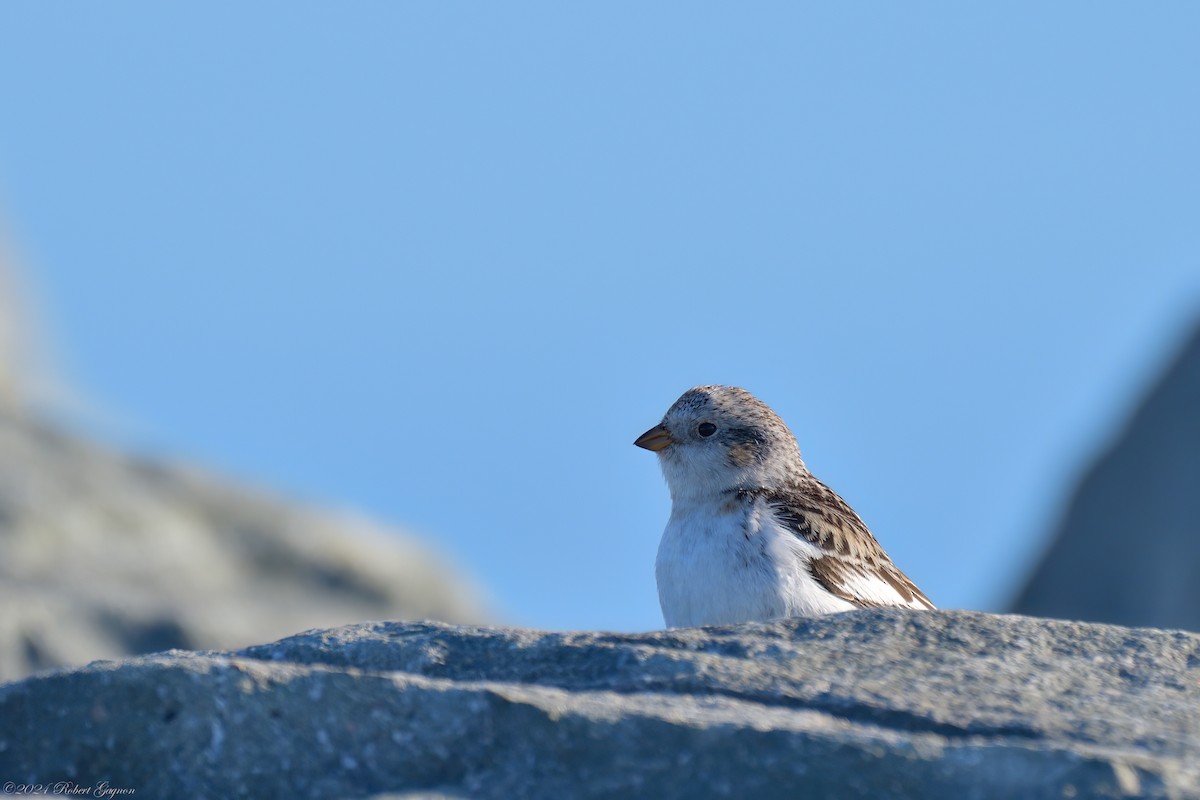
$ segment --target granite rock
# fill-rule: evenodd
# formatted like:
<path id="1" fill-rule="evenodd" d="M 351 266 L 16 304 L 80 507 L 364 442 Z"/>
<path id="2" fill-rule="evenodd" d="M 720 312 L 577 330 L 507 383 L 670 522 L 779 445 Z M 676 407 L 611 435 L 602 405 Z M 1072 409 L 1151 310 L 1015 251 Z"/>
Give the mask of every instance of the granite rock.
<path id="1" fill-rule="evenodd" d="M 0 780 L 132 788 L 139 797 L 237 798 L 418 797 L 900 797 L 923 798 L 1200 797 L 1200 635 L 967 612 L 875 609 L 806 620 L 637 634 L 557 633 L 425 623 L 369 623 L 316 631 L 232 652 L 171 652 L 40 675 L 0 688 Z"/>

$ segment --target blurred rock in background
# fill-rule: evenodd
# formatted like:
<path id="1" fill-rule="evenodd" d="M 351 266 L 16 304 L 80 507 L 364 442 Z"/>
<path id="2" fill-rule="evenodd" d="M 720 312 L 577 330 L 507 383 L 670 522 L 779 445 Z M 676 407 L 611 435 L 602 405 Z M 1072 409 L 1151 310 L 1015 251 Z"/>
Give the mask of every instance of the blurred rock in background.
<path id="1" fill-rule="evenodd" d="M 413 538 L 350 516 L 328 513 L 254 491 L 191 468 L 123 454 L 52 425 L 39 417 L 33 375 L 39 370 L 28 334 L 28 308 L 13 287 L 13 267 L 0 259 L 0 681 L 17 679 L 39 669 L 174 648 L 229 648 L 270 640 L 303 630 L 365 620 L 428 618 L 451 622 L 478 622 L 484 617 L 475 592 L 465 579 Z"/>
<path id="2" fill-rule="evenodd" d="M 1128 625 L 1200 630 L 1200 325 L 1142 402 L 1112 446 L 1087 470 L 1050 545 L 1011 608 L 1017 613 Z"/>
<path id="3" fill-rule="evenodd" d="M 40 354 L 37 348 L 42 337 L 36 335 L 27 300 L 13 265 L 14 260 L 5 231 L 0 227 L 0 409 L 12 411 L 24 408 L 37 400 L 44 399 L 49 360 Z"/>

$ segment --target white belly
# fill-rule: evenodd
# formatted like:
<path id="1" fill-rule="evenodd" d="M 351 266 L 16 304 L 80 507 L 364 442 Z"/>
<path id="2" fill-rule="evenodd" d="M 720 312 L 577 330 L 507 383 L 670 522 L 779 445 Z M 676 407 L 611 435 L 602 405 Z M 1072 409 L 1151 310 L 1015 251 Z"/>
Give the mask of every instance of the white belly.
<path id="1" fill-rule="evenodd" d="M 851 604 L 825 592 L 807 570 L 807 560 L 816 550 L 762 516 L 761 509 L 708 505 L 674 510 L 660 542 L 656 564 L 657 587 L 664 620 L 669 627 L 685 627 L 767 620 L 791 616 L 811 616 L 853 609 Z"/>

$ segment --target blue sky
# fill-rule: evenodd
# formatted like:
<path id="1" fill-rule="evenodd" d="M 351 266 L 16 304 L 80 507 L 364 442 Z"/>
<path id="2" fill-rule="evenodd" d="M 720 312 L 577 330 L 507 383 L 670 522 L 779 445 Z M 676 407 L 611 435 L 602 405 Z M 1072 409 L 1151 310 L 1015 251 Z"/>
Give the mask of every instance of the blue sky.
<path id="1" fill-rule="evenodd" d="M 1195 45 L 1200 8 L 1186 3 L 932 4 L 364 4 L 7 4 L 0 14 L 0 202 L 50 326 L 63 371 L 94 411 L 86 417 L 99 434 L 146 451 L 184 456 L 301 498 L 366 512 L 431 538 L 482 582 L 504 620 L 543 627 L 641 629 L 660 627 L 652 560 L 670 504 L 653 456 L 630 445 L 684 389 L 699 383 L 737 383 L 760 395 L 792 425 L 810 467 L 857 508 L 901 567 L 941 606 L 998 609 L 1034 553 L 1083 463 L 1102 445 L 1200 308 L 1200 50 Z"/>

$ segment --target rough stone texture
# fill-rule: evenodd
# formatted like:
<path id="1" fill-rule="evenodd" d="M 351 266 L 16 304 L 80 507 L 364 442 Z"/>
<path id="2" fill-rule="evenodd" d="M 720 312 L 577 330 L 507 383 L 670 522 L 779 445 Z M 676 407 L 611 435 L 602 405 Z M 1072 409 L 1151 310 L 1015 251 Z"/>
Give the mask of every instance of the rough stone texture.
<path id="1" fill-rule="evenodd" d="M 1200 326 L 1153 388 L 1110 449 L 1089 469 L 1075 493 L 1057 533 L 1012 606 L 1017 613 L 1124 624 L 1200 630 L 1200 481 Z"/>
<path id="2" fill-rule="evenodd" d="M 36 783 L 67 781 L 137 789 L 137 797 L 225 798 L 415 796 L 490 797 L 902 797 L 923 798 L 1200 797 L 1200 635 L 961 612 L 917 612 L 877 609 L 808 620 L 639 634 L 565 633 L 378 622 L 312 632 L 234 653 L 173 652 L 34 677 L 0 689 L 0 779 Z"/>
<path id="3" fill-rule="evenodd" d="M 19 678 L 41 668 L 172 648 L 231 648 L 275 638 L 303 629 L 369 619 L 420 618 L 478 622 L 483 619 L 471 587 L 414 539 L 346 515 L 335 515 L 265 496 L 184 467 L 125 456 L 32 420 L 28 415 L 0 410 L 0 680 Z"/>

